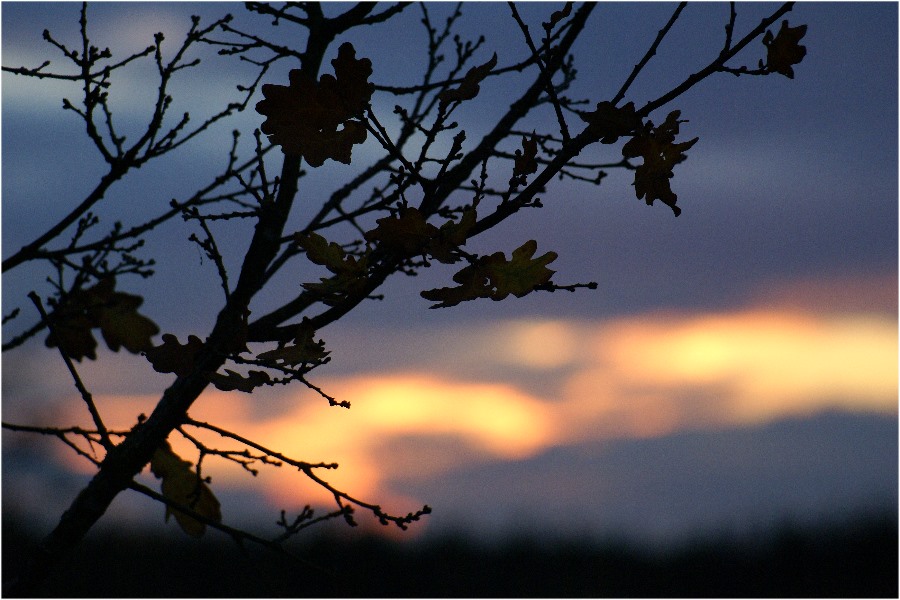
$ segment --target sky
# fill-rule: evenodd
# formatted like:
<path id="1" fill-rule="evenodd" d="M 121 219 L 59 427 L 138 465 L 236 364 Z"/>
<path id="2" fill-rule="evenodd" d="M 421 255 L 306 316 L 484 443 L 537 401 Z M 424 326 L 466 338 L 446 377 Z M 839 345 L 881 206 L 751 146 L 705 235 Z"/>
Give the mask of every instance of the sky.
<path id="1" fill-rule="evenodd" d="M 793 78 L 715 75 L 651 116 L 658 123 L 673 109 L 681 110 L 683 138 L 700 137 L 672 179 L 683 214 L 635 199 L 629 172 L 612 170 L 599 187 L 555 181 L 542 197 L 546 208 L 523 213 L 470 245 L 475 252 L 510 251 L 528 238 L 557 253 L 555 282 L 598 281 L 599 288 L 431 310 L 418 291 L 450 284 L 452 267 L 387 283 L 384 301 L 366 304 L 321 333 L 333 360 L 311 379 L 332 396 L 353 402 L 350 411 L 332 408 L 305 388 L 265 388 L 250 396 L 208 389 L 190 412 L 302 460 L 341 463 L 330 482 L 401 515 L 428 502 L 436 511 L 409 536 L 458 528 L 480 535 L 526 530 L 542 534 L 620 535 L 658 543 L 706 529 L 743 531 L 784 519 L 825 519 L 890 506 L 897 503 L 897 257 L 898 253 L 897 6 L 892 3 L 800 3 L 786 17 L 791 26 L 807 24 L 806 55 Z M 72 113 L 61 110 L 61 97 L 77 97 L 77 88 L 50 80 L 33 81 L 2 74 L 2 246 L 4 258 L 38 234 L 94 185 L 103 165 Z M 205 336 L 222 301 L 214 268 L 187 239 L 192 226 L 173 220 L 141 251 L 159 262 L 154 279 L 121 281 L 119 287 L 146 299 L 142 308 L 167 333 Z M 597 102 L 612 97 L 675 7 L 664 3 L 615 3 L 598 7 L 576 49 L 578 76 L 570 95 Z M 251 108 L 171 158 L 146 167 L 113 189 L 103 219 L 135 222 L 196 189 L 222 166 L 234 127 L 247 145 L 263 118 Z M 17 506 L 36 522 L 52 524 L 90 475 L 90 465 L 60 444 L 3 432 L 4 506 Z M 3 354 L 3 421 L 90 424 L 60 358 L 37 341 Z M 691 4 L 625 98 L 641 106 L 710 61 L 721 47 L 728 10 L 724 3 Z M 230 11 L 240 24 L 253 22 L 238 3 L 107 3 L 90 7 L 90 25 L 98 44 L 122 53 L 144 48 L 161 29 L 174 44 L 194 13 L 206 19 Z M 328 496 L 286 469 L 268 469 L 254 479 L 237 467 L 212 463 L 204 467 L 229 519 L 269 527 L 280 509 L 328 502 Z M 129 427 L 153 407 L 172 376 L 154 373 L 144 358 L 101 350 L 97 361 L 77 365 L 110 427 Z M 78 4 L 4 3 L 2 7 L 2 65 L 35 66 L 60 54 L 40 38 L 44 27 L 69 44 L 78 40 Z M 408 49 L 423 41 L 417 6 L 396 21 L 348 38 L 373 64 L 373 81 L 393 85 L 422 70 L 420 57 Z M 174 83 L 175 113 L 211 114 L 250 73 L 224 58 L 206 54 L 196 74 Z M 495 50 L 502 66 L 527 52 L 506 4 L 475 3 L 465 6 L 460 31 L 471 38 L 486 34 L 485 62 Z M 123 132 L 136 131 L 146 114 L 153 73 L 137 65 L 110 92 Z M 20 306 L 23 316 L 2 328 L 5 342 L 29 322 L 28 290 L 46 291 L 48 271 L 27 266 L 3 275 L 3 315 Z M 483 85 L 476 104 L 457 115 L 472 144 L 506 105 L 514 82 Z M 116 501 L 106 522 L 161 526 L 162 509 L 132 495 Z M 352 168 L 330 163 L 307 177 L 312 199 L 352 174 Z M 737 4 L 737 31 L 748 31 L 777 4 Z M 237 265 L 247 234 L 224 228 L 225 259 Z M 534 29 L 559 5 L 528 3 L 521 10 Z M 619 145 L 589 147 L 584 160 L 618 160 Z M 755 41 L 737 62 L 753 67 L 766 49 Z M 373 108 L 388 121 L 395 98 L 374 95 Z M 286 83 L 287 66 L 267 73 L 264 83 Z M 353 156 L 371 160 L 377 149 L 365 144 Z M 428 5 L 437 23 L 450 5 Z M 184 440 L 173 440 L 174 450 L 191 457 Z M 275 291 L 299 283 L 287 277 Z"/>

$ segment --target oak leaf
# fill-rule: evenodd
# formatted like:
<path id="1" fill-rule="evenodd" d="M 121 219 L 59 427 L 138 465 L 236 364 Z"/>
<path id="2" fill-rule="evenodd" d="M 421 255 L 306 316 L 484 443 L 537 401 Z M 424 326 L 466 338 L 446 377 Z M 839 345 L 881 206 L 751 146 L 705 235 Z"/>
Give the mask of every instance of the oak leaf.
<path id="1" fill-rule="evenodd" d="M 222 391 L 231 391 L 236 390 L 251 394 L 255 388 L 271 382 L 270 376 L 266 372 L 262 371 L 250 370 L 246 377 L 229 369 L 225 369 L 225 375 L 217 373 L 210 375 L 210 382 L 218 389 Z"/>
<path id="2" fill-rule="evenodd" d="M 337 58 L 331 61 L 335 71 L 335 78 L 325 75 L 319 80 L 323 86 L 332 88 L 335 95 L 340 97 L 343 108 L 352 116 L 361 117 L 370 100 L 375 86 L 367 81 L 372 73 L 372 63 L 368 58 L 356 59 L 355 50 L 351 43 L 344 43 L 339 48 Z"/>
<path id="3" fill-rule="evenodd" d="M 288 345 L 258 354 L 257 358 L 264 361 L 270 361 L 274 364 L 293 366 L 299 364 L 310 364 L 320 362 L 329 353 L 313 346 L 312 348 L 302 344 L 295 344 L 293 345 Z"/>
<path id="4" fill-rule="evenodd" d="M 191 468 L 192 463 L 184 460 L 173 452 L 168 442 L 164 441 L 155 451 L 150 463 L 151 470 L 156 477 L 162 479 L 161 492 L 165 498 L 190 508 L 195 512 L 215 522 L 221 522 L 220 504 L 208 487 Z M 165 516 L 166 521 L 173 515 L 184 532 L 193 537 L 201 537 L 205 532 L 206 524 L 185 513 L 167 505 Z"/>
<path id="5" fill-rule="evenodd" d="M 471 229 L 475 225 L 477 217 L 476 204 L 464 210 L 458 222 L 450 220 L 443 224 L 437 232 L 437 235 L 431 238 L 426 245 L 425 252 L 443 264 L 452 264 L 459 261 L 460 255 L 459 249 L 465 242 Z"/>
<path id="6" fill-rule="evenodd" d="M 636 115 L 634 103 L 630 102 L 617 109 L 611 101 L 598 102 L 595 111 L 578 115 L 588 124 L 587 130 L 604 144 L 611 144 L 616 142 L 619 137 L 631 134 L 643 124 L 640 117 Z"/>
<path id="7" fill-rule="evenodd" d="M 493 262 L 489 269 L 489 278 L 496 289 L 490 297 L 494 300 L 503 300 L 510 294 L 521 298 L 535 289 L 534 288 L 548 282 L 555 272 L 545 267 L 559 256 L 554 252 L 550 251 L 536 258 L 532 258 L 538 246 L 535 240 L 530 240 L 512 252 L 511 260 Z"/>
<path id="8" fill-rule="evenodd" d="M 97 342 L 92 333 L 91 329 L 95 326 L 94 322 L 84 314 L 62 312 L 64 313 L 56 316 L 53 331 L 45 340 L 45 346 L 50 347 L 60 346 L 67 356 L 79 362 L 85 357 L 96 361 L 96 352 Z"/>
<path id="9" fill-rule="evenodd" d="M 671 189 L 669 180 L 674 176 L 673 167 L 688 158 L 684 153 L 697 142 L 698 138 L 680 143 L 674 141 L 683 120 L 679 120 L 680 111 L 671 111 L 660 127 L 654 127 L 652 121 L 648 121 L 638 133 L 622 147 L 622 155 L 627 158 L 642 157 L 644 162 L 635 169 L 635 192 L 638 199 L 644 198 L 647 204 L 651 205 L 656 198 L 669 206 L 677 217 L 682 210 L 676 206 L 677 196 Z"/>
<path id="10" fill-rule="evenodd" d="M 299 246 L 303 248 L 306 252 L 308 257 L 313 263 L 324 266 L 334 273 L 339 273 L 347 270 L 347 256 L 342 247 L 338 244 L 334 242 L 330 242 L 320 235 L 314 232 L 306 234 L 299 234 L 295 235 L 295 240 Z"/>
<path id="11" fill-rule="evenodd" d="M 371 62 L 368 58 L 356 59 L 353 44 L 345 43 L 340 46 L 337 59 L 332 60 L 336 75 L 323 75 L 318 82 L 303 75 L 301 70 L 296 69 L 289 72 L 289 86 L 266 84 L 262 86 L 263 100 L 256 105 L 256 111 L 268 118 L 261 124 L 261 129 L 273 143 L 281 146 L 286 153 L 301 155 L 311 167 L 319 167 L 329 158 L 350 165 L 353 146 L 365 142 L 367 135 L 365 126 L 359 119 L 371 98 L 374 86 L 367 81 L 372 72 Z"/>
<path id="12" fill-rule="evenodd" d="M 807 29 L 806 24 L 792 28 L 788 26 L 788 21 L 784 20 L 777 35 L 773 36 L 772 31 L 767 31 L 762 41 L 767 48 L 766 68 L 770 71 L 782 74 L 789 78 L 793 79 L 794 75 L 792 65 L 800 63 L 805 56 L 807 51 L 805 46 L 799 45 L 799 41 L 805 36 Z"/>
<path id="13" fill-rule="evenodd" d="M 158 373 L 174 373 L 179 376 L 184 376 L 190 373 L 196 356 L 203 346 L 203 342 L 197 337 L 193 335 L 189 335 L 187 342 L 181 345 L 175 335 L 166 333 L 162 335 L 162 344 L 146 350 L 144 354 Z"/>
<path id="14" fill-rule="evenodd" d="M 295 241 L 306 250 L 308 258 L 316 264 L 323 265 L 335 275 L 321 278 L 319 283 L 303 283 L 304 287 L 321 295 L 325 303 L 331 305 L 339 302 L 341 298 L 354 294 L 362 290 L 367 281 L 368 258 L 366 254 L 358 257 L 346 253 L 340 245 L 328 241 L 320 235 L 313 232 L 306 234 L 299 234 L 295 236 Z"/>
<path id="15" fill-rule="evenodd" d="M 116 351 L 123 347 L 130 352 L 136 354 L 153 347 L 151 338 L 158 333 L 159 329 L 153 321 L 138 313 L 136 309 L 142 304 L 143 299 L 139 296 L 117 292 L 110 299 L 100 312 L 99 319 L 99 326 L 105 342 L 111 350 Z"/>
<path id="16" fill-rule="evenodd" d="M 91 329 L 99 328 L 108 347 L 113 351 L 117 351 L 122 347 L 133 353 L 138 353 L 152 347 L 152 337 L 160 331 L 153 321 L 136 311 L 144 300 L 139 296 L 115 291 L 115 277 L 105 277 L 92 287 L 75 291 L 58 304 L 51 315 L 52 331 L 45 342 L 48 347 L 55 347 L 61 339 L 63 349 L 69 357 L 80 362 L 82 358 L 96 359 L 96 341 Z"/>
<path id="17" fill-rule="evenodd" d="M 514 178 L 520 178 L 524 185 L 524 180 L 527 175 L 535 173 L 538 168 L 538 164 L 536 160 L 537 152 L 537 140 L 533 137 L 529 139 L 522 137 L 522 150 L 516 150 L 515 155 L 513 175 Z"/>
<path id="18" fill-rule="evenodd" d="M 376 220 L 378 226 L 373 230 L 365 233 L 366 241 L 379 243 L 388 249 L 406 256 L 410 256 L 420 252 L 425 245 L 438 234 L 438 228 L 427 222 L 424 216 L 417 208 L 405 206 L 399 209 L 398 213 Z"/>
<path id="19" fill-rule="evenodd" d="M 533 259 L 537 244 L 534 240 L 530 240 L 512 252 L 511 260 L 507 260 L 502 252 L 480 257 L 454 275 L 452 280 L 460 286 L 439 288 L 423 291 L 419 294 L 424 298 L 436 302 L 431 308 L 441 308 L 454 306 L 462 302 L 479 298 L 490 298 L 496 301 L 504 300 L 510 293 L 521 298 L 549 281 L 554 272 L 545 266 L 557 258 L 556 252 L 549 252 Z"/>
<path id="20" fill-rule="evenodd" d="M 437 288 L 420 292 L 421 296 L 427 300 L 438 302 L 428 308 L 442 308 L 455 306 L 464 301 L 490 297 L 493 290 L 486 265 L 482 263 L 468 265 L 456 273 L 452 279 L 460 286 Z"/>
<path id="21" fill-rule="evenodd" d="M 484 80 L 490 73 L 497 63 L 497 56 L 495 52 L 491 59 L 485 64 L 471 68 L 467 73 L 458 87 L 451 89 L 446 89 L 439 93 L 437 97 L 440 103 L 440 110 L 445 110 L 447 105 L 453 102 L 460 102 L 472 99 L 476 97 L 480 90 L 480 82 Z"/>

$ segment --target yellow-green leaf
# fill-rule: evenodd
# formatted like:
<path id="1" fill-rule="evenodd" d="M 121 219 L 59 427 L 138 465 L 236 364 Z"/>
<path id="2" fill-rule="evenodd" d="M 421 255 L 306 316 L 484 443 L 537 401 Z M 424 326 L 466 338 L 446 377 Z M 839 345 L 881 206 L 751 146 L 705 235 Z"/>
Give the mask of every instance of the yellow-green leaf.
<path id="1" fill-rule="evenodd" d="M 137 312 L 137 308 L 142 304 L 143 299 L 138 296 L 116 292 L 108 303 L 100 310 L 99 325 L 104 339 L 110 349 L 117 352 L 121 346 L 133 353 L 139 353 L 153 347 L 152 337 L 159 333 L 159 329 L 153 321 Z"/>
<path id="2" fill-rule="evenodd" d="M 155 476 L 162 479 L 161 490 L 163 496 L 172 501 L 188 507 L 200 515 L 216 522 L 221 522 L 220 504 L 208 487 L 191 468 L 192 463 L 185 461 L 172 451 L 171 447 L 165 440 L 155 452 L 149 465 Z M 167 505 L 165 518 L 167 522 L 170 515 L 174 516 L 181 528 L 191 537 L 201 537 L 205 531 L 207 525 L 183 512 L 172 508 Z"/>

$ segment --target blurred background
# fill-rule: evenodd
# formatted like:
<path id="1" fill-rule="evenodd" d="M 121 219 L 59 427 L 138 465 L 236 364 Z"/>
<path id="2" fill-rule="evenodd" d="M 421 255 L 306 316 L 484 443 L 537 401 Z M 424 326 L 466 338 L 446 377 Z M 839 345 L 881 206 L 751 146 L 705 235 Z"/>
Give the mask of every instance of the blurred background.
<path id="1" fill-rule="evenodd" d="M 657 123 L 679 108 L 684 139 L 700 137 L 672 179 L 683 214 L 635 200 L 631 172 L 612 169 L 599 187 L 562 180 L 548 187 L 543 210 L 528 211 L 470 244 L 474 252 L 510 251 L 529 238 L 558 254 L 556 282 L 596 281 L 600 288 L 430 310 L 418 291 L 449 285 L 454 269 L 440 265 L 419 277 L 387 282 L 384 302 L 371 302 L 320 333 L 333 359 L 311 381 L 353 408 L 335 409 L 305 387 L 261 388 L 251 396 L 209 389 L 191 411 L 192 417 L 216 423 L 298 460 L 340 463 L 329 482 L 398 515 L 429 505 L 435 512 L 402 533 L 359 513 L 360 530 L 335 522 L 297 542 L 318 566 L 357 573 L 361 587 L 317 586 L 318 575 L 219 547 L 231 542 L 213 531 L 197 543 L 185 538 L 159 505 L 137 494 L 122 494 L 89 538 L 93 551 L 72 566 L 61 593 L 75 593 L 74 572 L 99 596 L 93 577 L 125 544 L 107 542 L 124 531 L 140 540 L 146 558 L 122 562 L 123 578 L 137 583 L 153 549 L 196 575 L 203 554 L 255 561 L 247 572 L 302 578 L 308 595 L 642 595 L 769 595 L 776 584 L 788 595 L 851 595 L 859 584 L 862 595 L 896 595 L 897 423 L 898 87 L 896 3 L 801 3 L 787 16 L 790 26 L 807 24 L 806 55 L 793 78 L 714 75 L 652 116 Z M 62 98 L 78 99 L 77 84 L 2 74 L 2 245 L 4 258 L 32 239 L 93 188 L 104 166 L 75 114 L 62 110 Z M 29 536 L 46 534 L 91 475 L 91 465 L 56 440 L 3 431 L 2 477 L 4 568 L 13 569 Z M 118 281 L 118 289 L 144 297 L 142 309 L 168 334 L 206 336 L 222 301 L 215 268 L 187 238 L 196 228 L 178 219 L 161 228 L 140 253 L 157 261 L 156 277 Z M 233 128 L 242 131 L 240 151 L 247 155 L 262 117 L 251 108 L 113 188 L 101 218 L 136 223 L 197 190 L 225 165 Z M 578 77 L 569 95 L 595 102 L 612 97 L 676 8 L 671 3 L 599 5 L 575 51 Z M 122 56 L 150 45 L 155 32 L 163 30 L 171 53 L 197 13 L 205 22 L 231 11 L 237 27 L 269 29 L 273 38 L 296 44 L 296 36 L 231 3 L 102 3 L 88 7 L 92 42 Z M 2 355 L 3 422 L 62 426 L 91 424 L 64 365 L 41 337 Z M 204 465 L 227 523 L 272 537 L 281 509 L 294 516 L 307 504 L 331 511 L 331 496 L 288 469 L 263 468 L 258 476 L 210 459 Z M 710 62 L 721 50 L 729 9 L 723 2 L 690 5 L 625 98 L 640 107 Z M 149 414 L 172 377 L 155 373 L 143 357 L 103 349 L 77 367 L 111 428 L 129 428 L 140 413 Z M 26 3 L 2 5 L 2 66 L 34 67 L 49 59 L 61 72 L 72 72 L 59 51 L 41 39 L 43 30 L 78 48 L 80 3 Z M 373 66 L 372 81 L 389 86 L 415 81 L 424 67 L 422 10 L 412 5 L 394 20 L 348 37 Z M 202 64 L 173 82 L 174 112 L 200 119 L 240 96 L 234 87 L 253 78 L 248 66 L 201 47 Z M 500 66 L 520 60 L 528 51 L 505 3 L 466 4 L 458 29 L 464 38 L 487 37 L 475 65 L 497 52 Z M 142 128 L 156 90 L 152 63 L 136 64 L 111 85 L 111 105 L 124 133 Z M 3 315 L 20 306 L 23 315 L 3 327 L 4 343 L 33 321 L 27 292 L 50 293 L 41 268 L 21 267 L 2 276 Z M 480 96 L 456 116 L 473 145 L 524 79 L 485 81 Z M 354 167 L 331 163 L 304 178 L 301 193 L 312 206 L 378 153 L 372 141 L 354 152 Z M 467 588 L 462 556 L 505 576 L 507 587 Z M 228 265 L 239 265 L 248 233 L 224 226 L 218 239 Z M 737 4 L 736 36 L 749 31 L 777 4 Z M 520 10 L 535 32 L 561 4 L 526 3 Z M 619 146 L 590 146 L 587 161 L 619 160 Z M 388 122 L 398 98 L 376 93 L 372 108 Z M 734 63 L 755 67 L 766 48 L 756 41 Z M 296 273 L 279 283 L 285 296 L 316 275 Z M 541 589 L 532 576 L 547 571 L 541 582 L 585 581 L 582 587 Z M 392 572 L 435 573 L 404 589 Z M 428 4 L 432 22 L 443 23 L 453 6 Z M 263 82 L 286 84 L 288 64 L 269 71 Z M 197 594 L 157 582 L 157 594 Z M 274 594 L 305 595 L 296 588 L 256 588 Z M 174 449 L 190 460 L 190 446 L 173 439 Z M 239 582 L 217 577 L 225 596 Z M 147 471 L 140 479 L 155 490 L 159 482 Z M 260 298 L 259 311 L 274 305 L 274 296 Z"/>

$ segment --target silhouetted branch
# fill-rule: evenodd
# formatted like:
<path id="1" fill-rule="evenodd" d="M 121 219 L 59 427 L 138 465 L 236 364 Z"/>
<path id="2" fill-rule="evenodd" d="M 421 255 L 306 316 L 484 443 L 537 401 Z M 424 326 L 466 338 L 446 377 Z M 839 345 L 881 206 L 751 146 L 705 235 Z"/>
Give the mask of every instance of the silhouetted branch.
<path id="1" fill-rule="evenodd" d="M 721 52 L 718 58 L 699 71 L 691 75 L 670 91 L 649 102 L 637 111 L 638 115 L 644 116 L 648 115 L 654 110 L 670 102 L 710 75 L 722 69 L 727 61 L 737 54 L 752 41 L 762 35 L 765 30 L 793 8 L 793 2 L 787 2 L 768 17 L 764 18 L 751 32 L 746 35 L 736 44 L 728 50 Z"/>
<path id="2" fill-rule="evenodd" d="M 632 72 L 611 101 L 613 105 L 618 104 L 624 97 L 633 82 L 641 71 L 655 54 L 660 44 L 679 17 L 684 8 L 687 6 L 687 2 L 681 2 L 676 8 L 666 25 L 658 32 L 657 36 L 645 55 L 641 60 L 634 68 Z M 730 34 L 726 45 L 730 45 Z"/>

